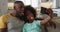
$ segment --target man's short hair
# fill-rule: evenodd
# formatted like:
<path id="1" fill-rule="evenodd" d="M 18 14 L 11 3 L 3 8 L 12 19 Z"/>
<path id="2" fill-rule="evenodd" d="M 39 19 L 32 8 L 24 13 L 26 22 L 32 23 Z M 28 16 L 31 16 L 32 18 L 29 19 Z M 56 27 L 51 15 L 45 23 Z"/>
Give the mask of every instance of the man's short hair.
<path id="1" fill-rule="evenodd" d="M 24 5 L 25 4 L 21 1 L 15 1 L 14 3 L 20 4 L 18 3 L 20 3 Z"/>
<path id="2" fill-rule="evenodd" d="M 50 0 L 45 0 L 48 1 Z"/>

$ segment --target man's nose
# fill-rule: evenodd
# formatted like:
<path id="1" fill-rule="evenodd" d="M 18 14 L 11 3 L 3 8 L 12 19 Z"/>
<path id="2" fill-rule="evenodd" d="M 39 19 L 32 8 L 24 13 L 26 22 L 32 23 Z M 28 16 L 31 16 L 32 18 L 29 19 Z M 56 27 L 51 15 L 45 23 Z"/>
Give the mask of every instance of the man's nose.
<path id="1" fill-rule="evenodd" d="M 21 9 L 24 11 L 24 8 Z"/>

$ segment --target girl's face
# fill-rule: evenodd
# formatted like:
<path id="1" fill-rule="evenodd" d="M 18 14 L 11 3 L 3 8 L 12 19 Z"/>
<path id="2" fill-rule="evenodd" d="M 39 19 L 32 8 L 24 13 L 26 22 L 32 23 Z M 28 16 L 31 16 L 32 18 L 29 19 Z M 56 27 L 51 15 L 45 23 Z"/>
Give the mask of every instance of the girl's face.
<path id="1" fill-rule="evenodd" d="M 27 19 L 29 22 L 29 23 L 33 22 L 34 19 L 34 15 L 29 11 L 27 11 Z"/>

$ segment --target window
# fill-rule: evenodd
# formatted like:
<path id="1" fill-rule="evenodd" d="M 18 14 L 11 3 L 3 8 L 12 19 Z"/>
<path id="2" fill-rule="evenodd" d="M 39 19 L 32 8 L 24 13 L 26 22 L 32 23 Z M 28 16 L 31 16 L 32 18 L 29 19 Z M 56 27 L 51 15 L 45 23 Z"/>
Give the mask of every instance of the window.
<path id="1" fill-rule="evenodd" d="M 31 5 L 31 0 L 25 0 L 25 5 Z"/>
<path id="2" fill-rule="evenodd" d="M 35 8 L 39 7 L 38 6 L 38 1 L 40 0 L 20 0 L 18 1 L 23 1 L 25 5 L 30 5 Z"/>
<path id="3" fill-rule="evenodd" d="M 32 4 L 31 5 L 36 8 L 38 7 L 38 0 L 32 0 Z"/>

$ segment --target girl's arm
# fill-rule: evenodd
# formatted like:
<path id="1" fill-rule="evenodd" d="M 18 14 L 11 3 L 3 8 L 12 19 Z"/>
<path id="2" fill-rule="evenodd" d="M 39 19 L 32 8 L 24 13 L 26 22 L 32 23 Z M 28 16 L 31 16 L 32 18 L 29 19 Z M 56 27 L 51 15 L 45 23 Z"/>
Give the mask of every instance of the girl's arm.
<path id="1" fill-rule="evenodd" d="M 41 21 L 41 24 L 44 24 L 48 22 L 51 18 L 49 15 L 48 17 Z"/>

